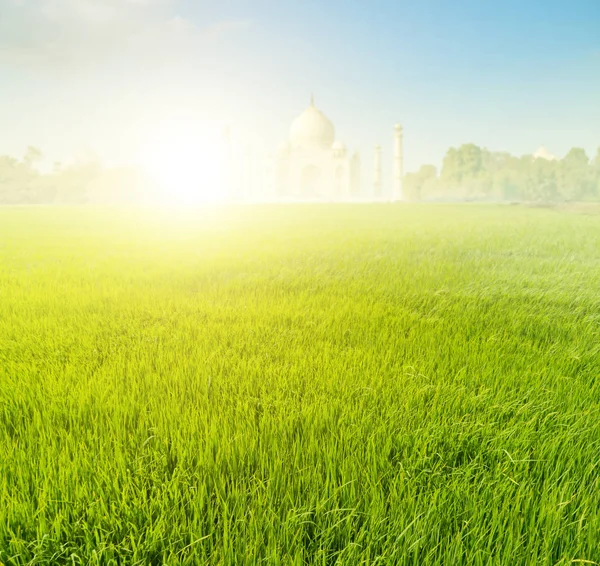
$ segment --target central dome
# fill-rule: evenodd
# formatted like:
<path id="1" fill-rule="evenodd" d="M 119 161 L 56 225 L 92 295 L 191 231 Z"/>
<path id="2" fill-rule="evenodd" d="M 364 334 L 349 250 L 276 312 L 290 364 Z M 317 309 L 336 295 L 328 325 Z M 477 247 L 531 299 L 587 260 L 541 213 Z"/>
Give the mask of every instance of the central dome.
<path id="1" fill-rule="evenodd" d="M 311 100 L 310 106 L 299 116 L 293 121 L 290 131 L 290 140 L 291 146 L 295 149 L 313 149 L 317 148 L 326 149 L 330 149 L 335 139 L 335 132 L 334 127 L 330 120 L 319 110 L 314 106 L 314 100 Z"/>
<path id="2" fill-rule="evenodd" d="M 534 159 L 543 159 L 549 161 L 558 161 L 557 157 L 552 154 L 543 146 L 541 146 L 533 155 Z"/>

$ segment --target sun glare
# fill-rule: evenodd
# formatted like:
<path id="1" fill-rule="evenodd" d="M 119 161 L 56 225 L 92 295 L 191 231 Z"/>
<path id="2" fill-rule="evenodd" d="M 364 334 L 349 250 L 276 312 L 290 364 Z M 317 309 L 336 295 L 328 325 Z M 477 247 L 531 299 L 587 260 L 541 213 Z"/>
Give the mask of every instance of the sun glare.
<path id="1" fill-rule="evenodd" d="M 172 122 L 163 127 L 149 141 L 142 158 L 143 166 L 160 189 L 159 199 L 164 202 L 175 204 L 190 204 L 222 201 L 225 197 L 224 176 L 225 156 L 222 132 L 217 127 L 210 125 L 185 124 Z"/>

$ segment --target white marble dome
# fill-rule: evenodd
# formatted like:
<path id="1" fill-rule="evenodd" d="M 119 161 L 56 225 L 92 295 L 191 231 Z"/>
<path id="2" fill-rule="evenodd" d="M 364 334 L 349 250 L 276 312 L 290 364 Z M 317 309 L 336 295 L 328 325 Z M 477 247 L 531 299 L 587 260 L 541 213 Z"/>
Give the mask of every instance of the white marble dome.
<path id="1" fill-rule="evenodd" d="M 333 125 L 329 119 L 319 110 L 315 106 L 312 99 L 310 106 L 299 116 L 293 121 L 290 131 L 290 142 L 293 149 L 331 149 L 335 139 L 335 130 Z"/>
<path id="2" fill-rule="evenodd" d="M 554 155 L 549 152 L 546 147 L 542 146 L 533 154 L 533 159 L 543 159 L 549 161 L 555 161 L 559 159 Z"/>

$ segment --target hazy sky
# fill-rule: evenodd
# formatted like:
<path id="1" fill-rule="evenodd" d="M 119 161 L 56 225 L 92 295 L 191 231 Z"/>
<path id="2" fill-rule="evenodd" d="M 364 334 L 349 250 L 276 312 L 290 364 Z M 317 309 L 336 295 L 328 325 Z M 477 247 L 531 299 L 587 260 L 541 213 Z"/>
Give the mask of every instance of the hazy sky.
<path id="1" fill-rule="evenodd" d="M 364 0 L 0 0 L 0 152 L 21 155 L 29 143 L 38 146 L 53 159 L 65 159 L 83 149 L 92 149 L 109 161 L 133 160 L 149 137 L 158 135 L 166 120 L 230 123 L 233 128 L 261 139 L 261 144 L 275 146 L 286 137 L 291 120 L 306 107 L 313 91 L 318 105 L 335 124 L 338 137 L 361 150 L 367 164 L 373 144 L 382 143 L 389 158 L 393 123 L 404 123 L 406 164 L 409 171 L 424 163 L 439 164 L 447 148 L 468 142 L 520 154 L 533 152 L 542 143 L 559 156 L 575 145 L 592 152 L 600 145 L 600 0 Z"/>

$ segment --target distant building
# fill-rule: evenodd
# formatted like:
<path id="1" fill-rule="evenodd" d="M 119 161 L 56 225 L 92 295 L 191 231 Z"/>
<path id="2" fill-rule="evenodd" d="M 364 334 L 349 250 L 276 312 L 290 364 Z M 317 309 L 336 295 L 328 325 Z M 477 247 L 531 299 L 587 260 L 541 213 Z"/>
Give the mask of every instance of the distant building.
<path id="1" fill-rule="evenodd" d="M 558 159 L 555 155 L 551 154 L 543 145 L 533 154 L 533 159 L 543 159 L 549 161 L 557 161 Z"/>
<path id="2" fill-rule="evenodd" d="M 245 153 L 241 185 L 247 187 L 244 191 L 245 197 L 254 200 L 285 200 L 342 201 L 357 198 L 363 200 L 402 200 L 403 150 L 403 132 L 401 125 L 396 125 L 394 131 L 394 174 L 392 190 L 384 194 L 384 185 L 381 146 L 375 146 L 373 158 L 373 182 L 370 189 L 364 190 L 361 178 L 361 159 L 357 151 L 350 152 L 344 143 L 336 139 L 334 125 L 316 105 L 312 96 L 310 105 L 292 122 L 287 140 L 282 143 L 274 154 L 270 154 L 264 162 L 258 164 L 257 157 L 247 149 Z M 236 193 L 234 186 L 229 193 Z"/>
<path id="3" fill-rule="evenodd" d="M 360 181 L 360 164 L 358 154 L 349 155 L 346 145 L 341 141 L 335 139 L 335 129 L 332 123 L 314 104 L 313 98 L 308 108 L 292 122 L 288 140 L 281 144 L 275 156 L 274 170 L 276 194 L 281 197 L 332 200 L 345 200 L 358 192 Z"/>

